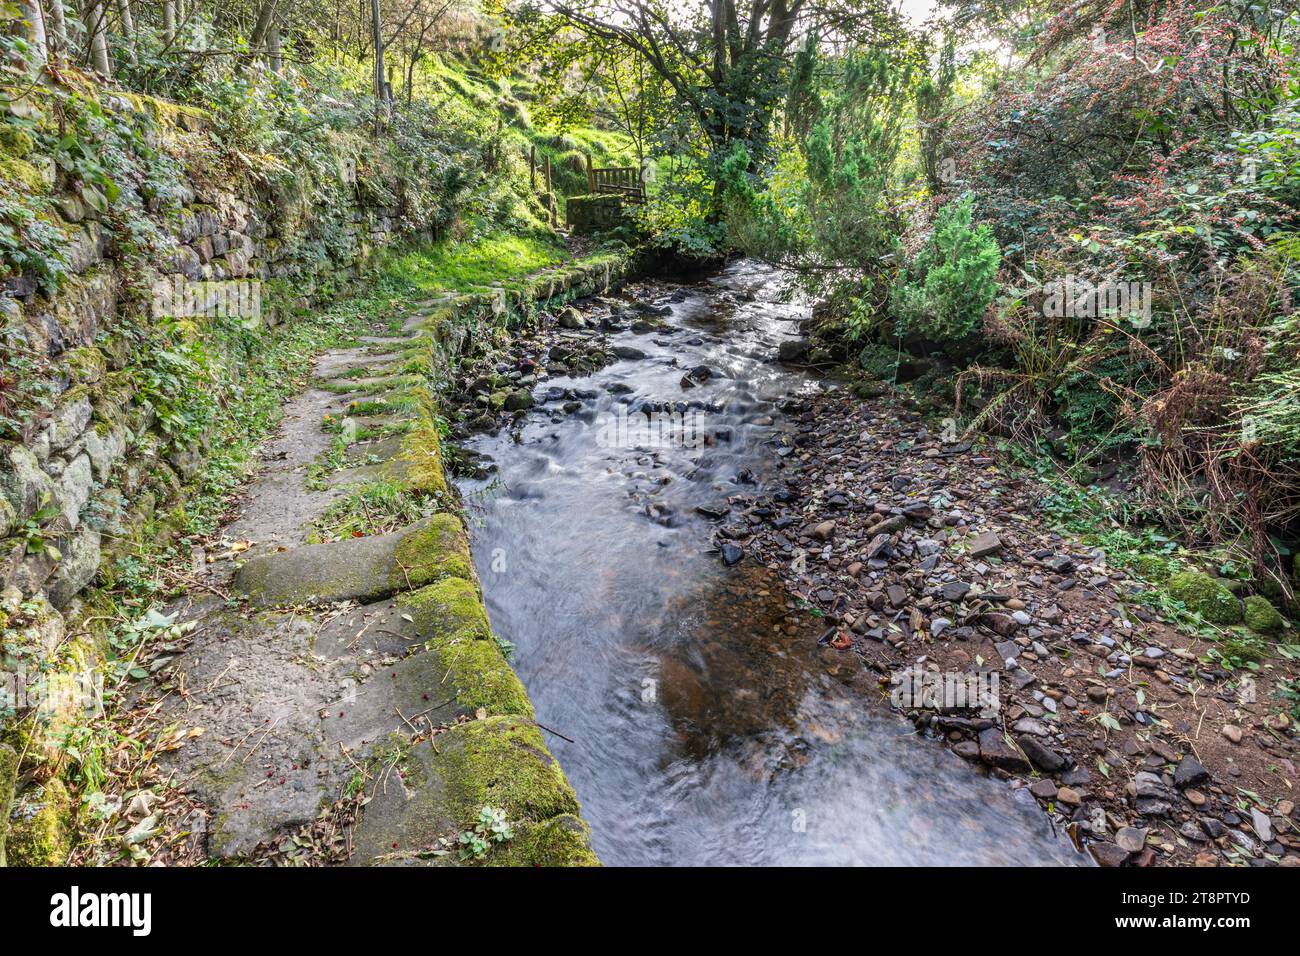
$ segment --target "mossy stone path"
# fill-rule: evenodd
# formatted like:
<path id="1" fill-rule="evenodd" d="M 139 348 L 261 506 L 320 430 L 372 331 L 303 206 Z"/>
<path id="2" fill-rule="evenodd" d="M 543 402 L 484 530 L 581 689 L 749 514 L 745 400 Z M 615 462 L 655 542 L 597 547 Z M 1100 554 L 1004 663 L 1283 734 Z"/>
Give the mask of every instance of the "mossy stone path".
<path id="1" fill-rule="evenodd" d="M 159 758 L 177 782 L 207 805 L 207 851 L 213 859 L 253 859 L 362 787 L 369 799 L 352 840 L 352 864 L 459 863 L 459 854 L 446 851 L 487 805 L 505 810 L 516 835 L 483 862 L 520 865 L 596 863 L 574 792 L 542 741 L 528 697 L 491 633 L 461 518 L 447 510 L 395 530 L 323 544 L 308 544 L 314 523 L 351 492 L 382 481 L 448 502 L 438 453 L 414 438 L 431 427 L 421 382 L 433 375 L 436 326 L 449 312 L 444 299 L 431 300 L 401 319 L 399 335 L 380 330 L 319 358 L 312 386 L 288 405 L 280 432 L 264 453 L 264 468 L 242 500 L 241 513 L 223 531 L 230 551 L 207 560 L 199 589 L 173 609 L 198 626 L 178 665 L 184 691 L 164 701 L 165 721 L 193 734 L 186 745 Z M 335 437 L 351 416 L 356 441 Z"/>

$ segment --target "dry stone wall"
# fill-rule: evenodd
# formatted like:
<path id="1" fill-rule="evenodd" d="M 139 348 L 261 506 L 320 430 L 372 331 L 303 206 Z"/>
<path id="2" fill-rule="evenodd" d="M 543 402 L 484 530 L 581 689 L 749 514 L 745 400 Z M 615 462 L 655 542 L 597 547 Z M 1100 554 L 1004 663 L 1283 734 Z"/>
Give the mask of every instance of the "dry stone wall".
<path id="1" fill-rule="evenodd" d="M 98 572 L 127 550 L 144 526 L 165 527 L 168 514 L 182 504 L 209 457 L 209 434 L 178 434 L 166 419 L 169 384 L 162 379 L 151 395 L 141 392 L 138 371 L 147 358 L 141 332 L 165 314 L 233 381 L 248 354 L 215 333 L 214 318 L 230 317 L 262 327 L 278 325 L 356 276 L 376 250 L 389 244 L 433 238 L 424 223 L 405 221 L 397 210 L 370 203 L 353 175 L 360 136 L 340 144 L 337 181 L 307 195 L 331 197 L 324 205 L 257 175 L 212 176 L 220 149 L 200 115 L 155 107 L 149 129 L 204 161 L 181 166 L 177 205 L 163 214 L 142 183 L 127 184 L 108 210 L 89 200 L 81 185 L 34 152 L 20 159 L 51 226 L 65 237 L 66 278 L 54 293 L 26 272 L 0 280 L 0 373 L 21 367 L 23 375 L 0 383 L 0 580 L 0 779 L 0 865 L 11 806 L 23 808 L 22 833 L 61 832 L 67 802 L 20 800 L 23 790 L 54 793 L 59 781 L 18 778 L 18 753 L 32 757 L 60 731 L 60 718 L 45 722 L 41 740 L 23 735 L 10 718 L 32 704 L 22 696 L 34 688 L 57 708 L 63 706 L 51 693 L 54 672 L 96 680 L 100 653 L 78 625 Z M 25 861 L 57 861 L 67 848 L 54 840 L 24 851 Z M 146 109 L 137 98 L 109 97 L 106 108 L 123 112 Z M 143 223 L 153 232 L 145 253 L 129 232 Z M 132 209 L 139 215 L 129 220 L 115 210 Z"/>
<path id="2" fill-rule="evenodd" d="M 179 448 L 159 425 L 157 409 L 131 388 L 126 369 L 135 358 L 133 341 L 118 329 L 130 312 L 143 319 L 174 290 L 208 290 L 209 301 L 198 300 L 199 310 L 218 311 L 211 297 L 241 297 L 261 310 L 257 322 L 275 325 L 321 290 L 353 277 L 377 247 L 416 237 L 419 231 L 402 225 L 394 210 L 367 206 L 354 191 L 350 209 L 303 209 L 249 180 L 218 185 L 181 182 L 182 211 L 175 221 L 160 221 L 166 250 L 154 261 L 115 259 L 108 237 L 114 225 L 73 190 L 59 193 L 55 204 L 68 240 L 69 279 L 55 296 L 43 295 L 32 275 L 9 278 L 0 292 L 0 348 L 30 357 L 44 372 L 40 384 L 49 406 L 24 423 L 18 439 L 0 443 L 0 590 L 7 605 L 34 598 L 64 609 L 93 578 L 102 548 L 102 535 L 128 515 L 148 513 L 174 499 L 204 463 L 202 442 Z M 59 552 L 29 546 L 33 527 Z M 52 167 L 41 170 L 52 190 L 60 187 Z M 179 301 L 171 301 L 163 309 L 178 312 Z M 203 316 L 199 316 L 195 334 L 202 334 Z"/>

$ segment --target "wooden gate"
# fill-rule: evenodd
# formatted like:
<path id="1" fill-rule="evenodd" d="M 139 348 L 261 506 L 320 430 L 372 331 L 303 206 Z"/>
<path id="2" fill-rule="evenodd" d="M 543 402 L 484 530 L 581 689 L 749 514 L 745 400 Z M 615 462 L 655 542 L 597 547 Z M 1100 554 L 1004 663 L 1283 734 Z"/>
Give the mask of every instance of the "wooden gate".
<path id="1" fill-rule="evenodd" d="M 634 203 L 644 203 L 646 196 L 639 167 L 618 167 L 596 168 L 588 161 L 589 191 L 593 194 L 612 194 L 622 196 L 626 201 Z"/>

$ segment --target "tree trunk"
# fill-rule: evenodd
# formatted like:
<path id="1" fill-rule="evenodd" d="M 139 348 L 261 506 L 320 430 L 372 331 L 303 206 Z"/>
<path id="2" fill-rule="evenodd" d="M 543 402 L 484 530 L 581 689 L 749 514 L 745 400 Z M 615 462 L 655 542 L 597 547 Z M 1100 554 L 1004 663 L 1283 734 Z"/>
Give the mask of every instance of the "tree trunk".
<path id="1" fill-rule="evenodd" d="M 264 51 L 268 34 L 273 24 L 276 8 L 276 0 L 264 0 L 258 10 L 258 17 L 249 43 L 254 56 Z"/>
<path id="2" fill-rule="evenodd" d="M 163 7 L 164 23 L 164 36 L 165 42 L 169 45 L 174 43 L 176 35 L 177 15 L 175 0 L 165 0 Z"/>
<path id="3" fill-rule="evenodd" d="M 46 28 L 45 17 L 40 0 L 32 0 L 27 6 L 27 16 L 30 21 L 35 63 L 38 67 L 43 66 L 49 57 L 49 42 Z"/>
<path id="4" fill-rule="evenodd" d="M 69 48 L 68 35 L 65 12 L 62 0 L 46 0 L 48 11 L 49 46 L 51 53 L 66 54 Z"/>
<path id="5" fill-rule="evenodd" d="M 385 86 L 384 49 L 380 11 L 379 0 L 371 0 L 372 25 L 375 61 L 374 66 L 374 86 L 377 102 L 387 102 Z"/>
<path id="6" fill-rule="evenodd" d="M 109 52 L 106 11 L 101 0 L 90 0 L 85 9 L 85 20 L 89 38 L 90 62 L 93 69 L 106 77 L 112 77 L 112 67 Z"/>
<path id="7" fill-rule="evenodd" d="M 268 58 L 271 70 L 278 75 L 282 73 L 283 67 L 283 61 L 280 30 L 278 25 L 272 25 L 268 32 L 268 44 L 269 54 Z"/>
<path id="8" fill-rule="evenodd" d="M 127 61 L 133 64 L 136 62 L 135 45 L 135 28 L 129 0 L 118 0 L 118 7 Z"/>

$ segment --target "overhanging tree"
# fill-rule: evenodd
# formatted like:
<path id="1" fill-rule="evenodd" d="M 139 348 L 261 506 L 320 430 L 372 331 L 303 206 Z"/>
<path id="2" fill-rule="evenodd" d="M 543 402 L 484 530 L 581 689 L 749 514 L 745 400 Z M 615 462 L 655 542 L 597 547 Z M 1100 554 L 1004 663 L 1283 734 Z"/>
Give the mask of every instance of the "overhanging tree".
<path id="1" fill-rule="evenodd" d="M 641 57 L 671 88 L 681 108 L 688 112 L 706 143 L 706 151 L 714 167 L 722 162 L 737 142 L 741 142 L 758 158 L 767 152 L 771 119 L 784 98 L 784 84 L 792 50 L 809 36 L 821 36 L 832 42 L 889 42 L 901 29 L 889 15 L 888 0 L 747 0 L 696 0 L 688 5 L 662 0 L 553 0 L 542 4 L 528 0 L 507 9 L 510 22 L 525 34 L 519 45 L 533 48 L 537 36 L 555 37 L 557 25 Z"/>

